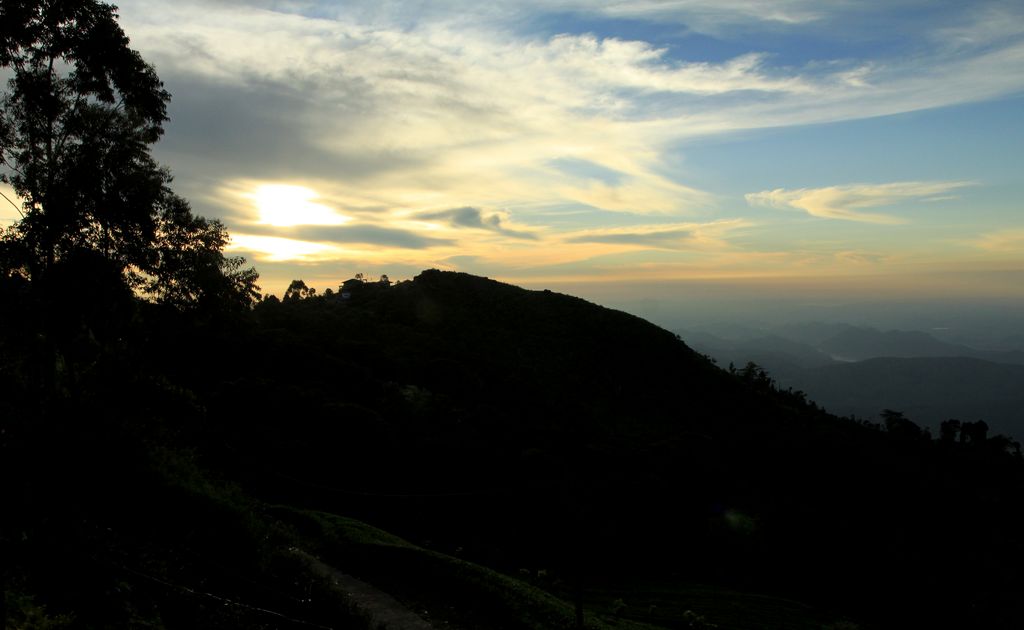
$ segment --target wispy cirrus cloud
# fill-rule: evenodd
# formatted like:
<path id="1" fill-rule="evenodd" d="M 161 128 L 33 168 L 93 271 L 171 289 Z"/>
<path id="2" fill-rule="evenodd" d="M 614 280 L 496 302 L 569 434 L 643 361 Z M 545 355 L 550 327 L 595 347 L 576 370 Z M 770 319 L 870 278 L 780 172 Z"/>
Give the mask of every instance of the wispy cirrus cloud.
<path id="1" fill-rule="evenodd" d="M 645 225 L 584 231 L 580 233 L 567 235 L 564 240 L 568 243 L 588 243 L 631 246 L 671 250 L 694 249 L 722 249 L 730 247 L 725 237 L 729 232 L 752 226 L 750 222 L 740 219 L 732 219 L 701 223 L 685 223 L 665 225 Z"/>
<path id="2" fill-rule="evenodd" d="M 683 214 L 707 211 L 711 197 L 680 182 L 686 174 L 668 175 L 667 153 L 689 138 L 755 128 L 847 120 L 977 100 L 1024 89 L 1024 43 L 1012 38 L 949 57 L 939 48 L 924 56 L 883 60 L 837 59 L 794 66 L 776 64 L 771 55 L 754 50 L 719 61 L 676 59 L 668 48 L 645 41 L 578 33 L 534 35 L 503 27 L 503 11 L 470 12 L 468 17 L 453 19 L 451 9 L 405 8 L 402 17 L 361 5 L 343 10 L 303 6 L 308 15 L 233 4 L 156 3 L 139 0 L 123 10 L 135 43 L 173 80 L 225 92 L 219 103 L 222 132 L 187 120 L 175 123 L 200 142 L 212 132 L 239 138 L 267 135 L 263 153 L 252 146 L 241 159 L 228 159 L 215 144 L 201 157 L 204 172 L 300 163 L 337 181 L 378 191 L 385 206 L 406 208 L 543 206 L 565 201 L 617 212 Z M 736 1 L 721 9 L 697 2 L 607 2 L 591 8 L 602 13 L 659 19 L 664 14 L 694 15 L 717 11 L 757 20 L 755 3 Z M 619 181 L 571 185 L 547 165 L 562 159 L 583 160 L 621 174 Z M 782 20 L 794 24 L 818 18 L 814 3 L 778 2 L 770 10 L 805 17 Z M 260 103 L 270 100 L 290 113 L 275 119 Z"/>
<path id="3" fill-rule="evenodd" d="M 834 255 L 837 260 L 844 263 L 851 263 L 857 265 L 877 265 L 886 261 L 889 257 L 886 255 L 872 252 L 858 251 L 841 251 Z"/>
<path id="4" fill-rule="evenodd" d="M 973 239 L 968 240 L 967 244 L 974 247 L 992 252 L 1020 254 L 1024 249 L 1024 228 L 1006 228 L 984 233 Z"/>
<path id="5" fill-rule="evenodd" d="M 693 242 L 695 234 L 691 228 L 676 228 L 640 231 L 633 228 L 625 231 L 620 231 L 597 233 L 568 237 L 566 242 L 577 243 L 599 243 L 625 245 L 635 245 L 649 247 L 671 249 L 679 249 Z"/>
<path id="6" fill-rule="evenodd" d="M 748 205 L 781 209 L 799 209 L 815 217 L 881 224 L 899 224 L 908 222 L 906 218 L 893 215 L 864 211 L 866 209 L 890 206 L 909 201 L 926 201 L 941 196 L 950 197 L 944 193 L 973 184 L 972 182 L 916 182 L 912 181 L 881 184 L 852 184 L 819 188 L 777 189 L 745 194 Z"/>
<path id="7" fill-rule="evenodd" d="M 704 27 L 741 22 L 778 22 L 786 24 L 800 24 L 819 20 L 825 13 L 820 2 L 804 0 L 727 0 L 711 3 L 698 0 L 634 0 L 630 1 L 607 1 L 595 3 L 597 9 L 609 15 L 622 17 L 675 20 Z M 577 6 L 587 6 L 582 2 L 576 2 Z"/>
<path id="8" fill-rule="evenodd" d="M 641 20 L 677 24 L 695 32 L 718 32 L 725 28 L 756 24 L 799 25 L 819 20 L 846 8 L 839 2 L 827 7 L 813 0 L 522 0 L 504 3 L 482 3 L 471 0 L 446 0 L 442 2 L 423 3 L 413 8 L 407 3 L 372 0 L 351 0 L 339 8 L 336 4 L 315 1 L 259 0 L 209 0 L 227 4 L 244 4 L 265 9 L 302 14 L 317 13 L 323 15 L 356 15 L 363 19 L 386 20 L 394 24 L 407 24 L 419 19 L 443 19 L 458 23 L 490 23 L 521 22 L 532 15 L 547 13 L 598 15 L 613 19 Z"/>
<path id="9" fill-rule="evenodd" d="M 1024 23 L 1014 2 L 984 0 L 968 9 L 901 1 L 876 7 L 809 0 L 534 0 L 490 4 L 458 0 L 435 3 L 242 0 L 123 0 L 121 13 L 132 40 L 174 92 L 168 131 L 157 152 L 177 173 L 176 185 L 204 213 L 222 217 L 259 260 L 334 261 L 395 260 L 412 267 L 463 256 L 486 269 L 607 270 L 611 259 L 641 271 L 654 264 L 661 273 L 774 271 L 801 265 L 889 264 L 883 244 L 876 253 L 868 230 L 847 230 L 814 258 L 798 252 L 831 228 L 823 222 L 798 236 L 776 227 L 764 207 L 792 209 L 819 217 L 881 225 L 906 222 L 911 203 L 947 200 L 968 182 L 922 180 L 983 177 L 986 171 L 945 169 L 940 176 L 919 165 L 883 172 L 897 183 L 826 185 L 831 182 L 878 178 L 877 170 L 823 171 L 804 187 L 749 192 L 746 207 L 734 207 L 738 195 L 764 186 L 729 177 L 728 168 L 749 168 L 742 158 L 709 166 L 698 162 L 716 135 L 738 148 L 756 130 L 833 123 L 1002 98 L 1024 93 Z M 257 212 L 260 198 L 243 198 L 265 182 L 306 187 L 318 195 L 275 211 Z M 718 217 L 741 215 L 758 221 L 752 229 L 710 228 Z M 949 215 L 937 202 L 928 217 Z M 233 196 L 211 192 L 232 186 Z"/>
<path id="10" fill-rule="evenodd" d="M 425 221 L 440 221 L 455 228 L 465 228 L 489 231 L 515 239 L 537 240 L 538 234 L 528 231 L 509 228 L 507 222 L 507 216 L 497 212 L 487 213 L 478 208 L 472 207 L 463 207 L 436 211 L 421 212 L 413 216 L 418 219 Z"/>
<path id="11" fill-rule="evenodd" d="M 1015 2 L 998 2 L 985 4 L 969 12 L 963 20 L 959 20 L 950 25 L 935 29 L 930 37 L 940 46 L 957 50 L 968 50 L 981 47 L 990 47 L 995 43 L 1005 43 L 1020 38 L 1024 21 L 1024 7 Z"/>
<path id="12" fill-rule="evenodd" d="M 340 226 L 316 225 L 293 226 L 283 229 L 258 226 L 246 226 L 246 234 L 267 236 L 271 235 L 300 241 L 323 244 L 340 245 L 359 244 L 416 250 L 456 245 L 456 241 L 450 238 L 441 238 L 424 234 L 412 229 L 369 224 L 352 224 Z"/>

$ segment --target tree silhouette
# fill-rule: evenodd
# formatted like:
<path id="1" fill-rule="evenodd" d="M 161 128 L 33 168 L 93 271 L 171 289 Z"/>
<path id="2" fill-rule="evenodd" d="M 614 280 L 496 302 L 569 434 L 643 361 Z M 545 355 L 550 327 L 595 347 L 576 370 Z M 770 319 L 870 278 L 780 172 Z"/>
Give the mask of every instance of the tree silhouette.
<path id="1" fill-rule="evenodd" d="M 947 443 L 955 442 L 961 430 L 961 422 L 956 419 L 949 419 L 940 423 L 940 441 Z"/>
<path id="2" fill-rule="evenodd" d="M 0 47 L 0 63 L 14 71 L 3 99 L 0 121 L 0 155 L 9 172 L 3 175 L 25 201 L 17 231 L 28 247 L 27 271 L 33 279 L 41 278 L 58 259 L 79 248 L 97 249 L 128 264 L 136 261 L 140 253 L 132 250 L 153 241 L 155 234 L 155 212 L 170 176 L 149 157 L 148 146 L 160 137 L 169 97 L 152 68 L 128 47 L 128 40 L 117 24 L 113 6 L 81 0 L 68 2 L 5 2 Z"/>
<path id="3" fill-rule="evenodd" d="M 964 422 L 961 424 L 960 439 L 960 443 L 978 444 L 982 444 L 986 441 L 989 428 L 988 424 L 983 419 L 976 422 Z"/>
<path id="4" fill-rule="evenodd" d="M 221 224 L 192 216 L 187 204 L 169 189 L 171 175 L 150 156 L 150 147 L 162 135 L 169 95 L 152 69 L 133 48 L 117 22 L 116 7 L 93 0 L 67 0 L 62 2 L 5 0 L 0 6 L 0 66 L 13 73 L 0 102 L 0 180 L 11 184 L 23 201 L 21 220 L 2 234 L 4 276 L 21 275 L 35 284 L 44 281 L 57 264 L 83 250 L 98 253 L 117 268 L 125 285 L 163 302 L 190 303 L 229 291 L 232 301 L 251 303 L 256 294 L 254 270 L 242 270 L 243 261 L 219 255 L 227 239 Z"/>
<path id="5" fill-rule="evenodd" d="M 142 290 L 159 302 L 183 308 L 238 310 L 246 308 L 260 299 L 256 269 L 244 267 L 245 259 L 238 257 L 225 257 L 222 252 L 228 241 L 227 229 L 218 221 L 213 221 L 191 214 L 187 202 L 177 196 L 168 196 L 170 204 L 157 221 L 157 236 L 151 256 L 151 265 L 142 282 Z"/>
<path id="6" fill-rule="evenodd" d="M 285 292 L 283 300 L 289 302 L 300 300 L 315 295 L 315 289 L 309 288 L 302 279 L 298 279 L 291 282 Z"/>
<path id="7" fill-rule="evenodd" d="M 882 418 L 887 432 L 897 438 L 910 439 L 917 439 L 923 437 L 924 435 L 921 429 L 917 424 L 906 418 L 903 412 L 890 409 L 883 409 L 880 414 Z"/>

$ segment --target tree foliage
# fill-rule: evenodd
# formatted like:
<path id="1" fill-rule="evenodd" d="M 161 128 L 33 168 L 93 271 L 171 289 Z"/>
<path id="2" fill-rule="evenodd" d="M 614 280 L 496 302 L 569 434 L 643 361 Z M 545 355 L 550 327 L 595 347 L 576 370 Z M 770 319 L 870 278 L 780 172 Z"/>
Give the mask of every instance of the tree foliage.
<path id="1" fill-rule="evenodd" d="M 158 302 L 182 307 L 238 309 L 248 307 L 261 297 L 256 282 L 258 276 L 254 268 L 244 268 L 245 260 L 239 257 L 225 257 L 222 252 L 228 241 L 227 229 L 218 221 L 206 219 L 192 214 L 187 203 L 179 197 L 173 197 L 158 219 L 156 243 L 152 253 L 152 264 L 145 277 L 141 279 L 143 291 Z"/>
<path id="2" fill-rule="evenodd" d="M 293 301 L 314 296 L 316 290 L 308 287 L 302 279 L 296 279 L 290 283 L 284 295 L 284 301 Z"/>
<path id="3" fill-rule="evenodd" d="M 169 96 L 155 72 L 130 45 L 117 20 L 116 7 L 93 0 L 46 1 L 42 0 L 4 1 L 0 6 L 0 66 L 13 72 L 0 103 L 0 176 L 24 200 L 21 220 L 3 234 L 2 260 L 6 276 L 20 275 L 34 282 L 43 280 L 57 264 L 83 250 L 98 253 L 118 268 L 126 285 L 161 302 L 189 305 L 219 297 L 249 305 L 257 294 L 254 270 L 243 268 L 244 261 L 222 256 L 227 234 L 221 224 L 193 216 L 186 202 L 170 191 L 171 175 L 152 158 L 149 147 L 162 136 Z"/>

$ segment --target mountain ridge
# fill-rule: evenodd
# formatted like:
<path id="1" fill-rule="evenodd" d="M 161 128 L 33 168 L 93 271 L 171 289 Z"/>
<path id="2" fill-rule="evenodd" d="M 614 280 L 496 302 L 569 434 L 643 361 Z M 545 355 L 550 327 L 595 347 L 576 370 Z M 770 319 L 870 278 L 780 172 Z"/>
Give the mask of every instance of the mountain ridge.
<path id="1" fill-rule="evenodd" d="M 296 526 L 265 506 L 338 515 L 373 525 L 421 546 L 504 573 L 544 570 L 570 599 L 575 580 L 589 593 L 639 593 L 640 584 L 689 582 L 807 602 L 831 620 L 846 615 L 881 628 L 914 625 L 998 627 L 1011 616 L 1021 580 L 1012 570 L 1024 521 L 1024 469 L 1007 441 L 973 432 L 966 442 L 931 439 L 910 421 L 894 416 L 885 427 L 833 416 L 755 368 L 722 371 L 673 334 L 636 317 L 553 292 L 531 291 L 478 277 L 434 270 L 401 284 L 357 283 L 346 300 L 338 294 L 264 299 L 250 312 L 212 319 L 140 302 L 114 346 L 68 365 L 78 380 L 51 405 L 35 405 L 28 372 L 13 372 L 0 399 L 18 422 L 3 440 L 21 440 L 3 463 L 13 487 L 34 489 L 11 494 L 5 515 L 33 546 L 16 543 L 10 570 L 58 610 L 77 611 L 85 623 L 144 609 L 169 621 L 168 596 L 141 588 L 102 598 L 124 573 L 98 578 L 74 600 L 31 559 L 38 551 L 85 574 L 97 558 L 110 563 L 138 554 L 146 572 L 172 584 L 194 583 L 208 573 L 221 593 L 258 593 L 231 576 L 249 574 L 275 585 L 296 571 L 286 552 Z M 947 545 L 949 530 L 975 542 L 970 548 Z M 21 339 L 5 329 L 4 346 L 16 350 Z M 297 611 L 295 602 L 282 596 L 280 609 Z M 965 586 L 962 574 L 988 576 Z M 991 561 L 1008 570 L 986 575 Z M 71 422 L 79 416 L 102 418 L 102 422 Z M 205 607 L 189 607 L 202 620 Z M 138 505 L 159 518 L 142 517 Z"/>

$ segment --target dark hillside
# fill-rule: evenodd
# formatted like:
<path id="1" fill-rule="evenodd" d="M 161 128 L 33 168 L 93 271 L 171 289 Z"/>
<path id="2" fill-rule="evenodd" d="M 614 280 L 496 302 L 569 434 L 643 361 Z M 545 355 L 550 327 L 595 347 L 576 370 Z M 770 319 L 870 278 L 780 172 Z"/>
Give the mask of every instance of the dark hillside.
<path id="1" fill-rule="evenodd" d="M 973 451 L 890 433 L 824 414 L 795 394 L 775 391 L 758 372 L 731 375 L 716 368 L 671 334 L 634 317 L 564 295 L 530 291 L 463 274 L 432 271 L 390 288 L 368 283 L 346 300 L 328 296 L 260 304 L 248 332 L 220 351 L 237 358 L 238 371 L 211 392 L 210 414 L 225 421 L 208 443 L 212 464 L 244 471 L 250 487 L 261 496 L 363 517 L 417 540 L 511 571 L 522 565 L 574 571 L 680 575 L 745 588 L 768 588 L 885 620 L 889 615 L 976 614 L 974 587 L 991 595 L 992 584 L 965 587 L 956 576 L 964 571 L 982 572 L 997 551 L 948 549 L 948 531 L 975 532 L 972 539 L 1014 550 L 1012 524 L 1019 519 L 1020 462 L 978 447 Z M 219 382 L 215 369 L 193 386 Z"/>
<path id="2" fill-rule="evenodd" d="M 459 560 L 432 561 L 443 572 L 468 561 L 510 574 L 529 573 L 538 585 L 570 600 L 581 587 L 592 610 L 628 610 L 610 600 L 644 601 L 676 584 L 705 584 L 673 590 L 661 611 L 694 609 L 722 627 L 750 627 L 752 612 L 714 613 L 763 601 L 772 615 L 833 621 L 847 615 L 867 627 L 1009 627 L 1022 580 L 1022 465 L 1008 441 L 972 433 L 970 441 L 932 440 L 908 420 L 894 416 L 886 429 L 831 416 L 792 391 L 779 392 L 765 374 L 752 366 L 734 373 L 719 369 L 672 334 L 635 317 L 561 294 L 527 290 L 464 274 L 429 271 L 401 284 L 356 283 L 348 300 L 337 295 L 264 300 L 248 313 L 210 317 L 139 303 L 116 347 L 93 361 L 61 407 L 36 408 L 16 380 L 5 381 L 10 409 L 45 433 L 18 431 L 26 461 L 56 443 L 63 455 L 24 479 L 30 487 L 61 487 L 68 512 L 83 523 L 60 549 L 81 548 L 104 561 L 145 549 L 148 571 L 186 582 L 210 573 L 211 590 L 256 596 L 231 576 L 250 575 L 275 592 L 301 572 L 282 550 L 293 544 L 294 511 L 338 514 L 390 530 L 418 546 Z M 367 560 L 362 571 L 411 599 L 433 598 L 428 567 L 401 563 L 428 556 L 380 551 L 389 571 Z M 48 437 L 68 428 L 66 410 L 88 402 L 95 416 L 109 418 L 102 433 L 73 422 L 65 440 Z M 676 628 L 690 621 L 655 611 L 629 607 L 630 618 Z M 61 536 L 30 517 L 16 525 L 42 541 Z M 175 506 L 175 518 L 135 519 L 135 504 L 160 515 L 162 505 Z M 331 560 L 345 572 L 359 567 L 341 546 Z M 46 594 L 56 587 L 35 577 L 22 590 Z M 24 514 L 54 512 L 26 497 Z M 71 470 L 92 470 L 87 460 L 105 463 L 71 483 Z M 239 615 L 219 622 L 227 628 L 249 624 Z M 92 532 L 109 529 L 116 532 L 100 545 Z M 22 545 L 17 545 L 21 567 L 33 566 Z M 278 609 L 296 606 L 281 593 Z"/>

